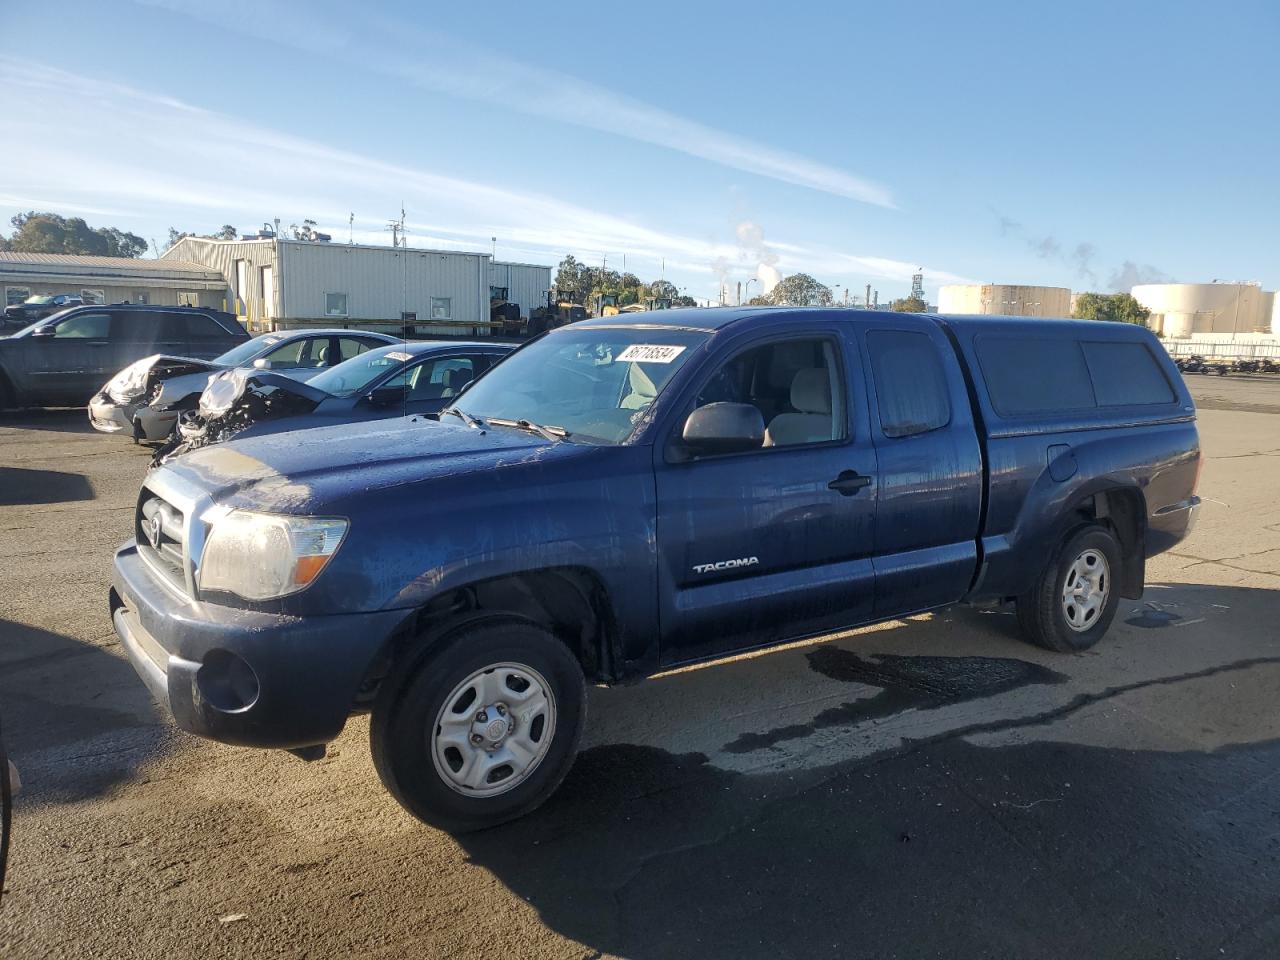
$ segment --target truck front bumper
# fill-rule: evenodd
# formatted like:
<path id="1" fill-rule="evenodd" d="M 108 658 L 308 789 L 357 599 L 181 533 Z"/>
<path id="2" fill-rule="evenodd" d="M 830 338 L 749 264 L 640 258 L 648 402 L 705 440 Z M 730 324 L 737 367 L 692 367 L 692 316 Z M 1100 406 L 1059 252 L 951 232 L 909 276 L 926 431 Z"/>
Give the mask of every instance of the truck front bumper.
<path id="1" fill-rule="evenodd" d="M 249 746 L 291 748 L 327 743 L 340 733 L 373 660 L 410 611 L 394 610 L 369 613 L 299 617 L 249 611 L 192 600 L 158 578 L 130 541 L 117 551 L 110 607 L 114 627 L 136 670 L 157 700 L 166 706 L 180 729 L 221 742 Z"/>

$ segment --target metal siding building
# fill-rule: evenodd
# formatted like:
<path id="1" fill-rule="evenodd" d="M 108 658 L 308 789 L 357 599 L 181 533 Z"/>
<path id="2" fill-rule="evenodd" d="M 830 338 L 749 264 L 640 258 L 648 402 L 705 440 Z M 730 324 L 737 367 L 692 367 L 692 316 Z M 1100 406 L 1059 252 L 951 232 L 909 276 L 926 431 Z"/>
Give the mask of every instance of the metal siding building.
<path id="1" fill-rule="evenodd" d="M 399 330 L 402 312 L 414 312 L 418 334 L 459 333 L 465 323 L 487 323 L 489 319 L 489 255 L 483 254 L 287 241 L 279 241 L 280 315 L 287 323 L 304 325 L 308 323 L 325 324 L 347 320 Z M 458 326 L 431 326 L 431 319 L 451 321 Z M 335 312 L 338 300 L 345 302 L 345 313 Z"/>
<path id="2" fill-rule="evenodd" d="M 187 261 L 183 258 L 151 259 L 35 253 L 0 252 L 0 285 L 8 306 L 29 296 L 47 294 L 73 294 L 86 298 L 86 302 L 118 303 L 128 301 L 167 305 L 186 304 L 231 309 L 228 285 L 222 273 L 201 263 Z"/>
<path id="3" fill-rule="evenodd" d="M 237 313 L 251 329 L 291 328 L 311 326 L 356 326 L 399 333 L 403 313 L 415 313 L 414 328 L 418 335 L 484 334 L 489 317 L 489 287 L 500 275 L 523 314 L 543 303 L 550 280 L 550 268 L 525 264 L 493 264 L 490 254 L 400 247 L 323 243 L 276 238 L 229 241 L 187 237 L 175 244 L 163 257 L 199 263 L 218 271 L 235 294 Z M 449 322 L 432 324 L 431 319 Z"/>
<path id="4" fill-rule="evenodd" d="M 546 297 L 551 285 L 551 267 L 532 264 L 494 261 L 492 265 L 492 285 L 508 288 L 508 298 L 510 302 L 518 304 L 522 318 L 528 318 L 531 311 L 546 304 Z"/>

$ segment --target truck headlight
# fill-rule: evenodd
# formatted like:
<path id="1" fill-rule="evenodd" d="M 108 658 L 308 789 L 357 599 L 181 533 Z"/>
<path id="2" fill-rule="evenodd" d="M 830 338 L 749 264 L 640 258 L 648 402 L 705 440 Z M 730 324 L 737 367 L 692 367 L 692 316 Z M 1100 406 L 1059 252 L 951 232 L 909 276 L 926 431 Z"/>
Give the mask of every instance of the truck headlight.
<path id="1" fill-rule="evenodd" d="M 157 357 L 151 356 L 130 364 L 109 381 L 104 390 L 116 403 L 125 404 L 141 399 L 145 389 L 148 374 Z"/>
<path id="2" fill-rule="evenodd" d="M 346 519 L 276 515 L 234 510 L 214 520 L 205 545 L 198 572 L 199 587 L 203 591 L 228 591 L 248 600 L 260 601 L 277 598 L 303 590 L 315 580 L 341 545 L 348 526 Z"/>

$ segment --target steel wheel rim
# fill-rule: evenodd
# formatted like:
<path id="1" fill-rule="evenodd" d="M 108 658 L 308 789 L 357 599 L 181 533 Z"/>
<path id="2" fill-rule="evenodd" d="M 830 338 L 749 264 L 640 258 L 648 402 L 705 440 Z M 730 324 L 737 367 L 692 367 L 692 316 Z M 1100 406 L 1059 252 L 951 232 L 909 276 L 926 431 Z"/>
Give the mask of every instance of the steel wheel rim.
<path id="1" fill-rule="evenodd" d="M 1090 548 L 1083 551 L 1068 568 L 1064 579 L 1061 598 L 1063 616 L 1069 628 L 1076 632 L 1083 632 L 1092 628 L 1099 620 L 1109 598 L 1110 584 L 1109 564 L 1104 554 L 1096 549 Z"/>
<path id="2" fill-rule="evenodd" d="M 480 668 L 454 687 L 443 703 L 428 734 L 433 764 L 442 781 L 454 791 L 468 797 L 491 797 L 506 793 L 527 779 L 547 755 L 555 734 L 556 706 L 552 689 L 540 672 L 524 664 L 505 662 Z"/>

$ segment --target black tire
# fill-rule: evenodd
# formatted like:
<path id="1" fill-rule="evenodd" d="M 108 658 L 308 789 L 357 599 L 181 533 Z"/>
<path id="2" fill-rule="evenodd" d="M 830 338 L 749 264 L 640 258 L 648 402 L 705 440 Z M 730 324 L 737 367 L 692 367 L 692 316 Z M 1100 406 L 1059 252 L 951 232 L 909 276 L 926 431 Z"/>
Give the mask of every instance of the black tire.
<path id="1" fill-rule="evenodd" d="M 384 679 L 373 708 L 370 733 L 374 764 L 385 787 L 408 812 L 424 822 L 455 834 L 489 827 L 523 816 L 541 805 L 560 785 L 575 760 L 586 716 L 586 691 L 582 668 L 568 647 L 547 630 L 521 619 L 486 620 L 451 633 Z M 437 769 L 432 747 L 437 719 L 455 688 L 484 667 L 506 663 L 529 667 L 547 682 L 555 716 L 549 746 L 527 775 L 504 792 L 489 796 L 464 796 Z"/>
<path id="2" fill-rule="evenodd" d="M 1110 529 L 1094 524 L 1073 529 L 1061 542 L 1032 589 L 1016 600 L 1017 617 L 1024 638 L 1031 643 L 1056 652 L 1070 653 L 1084 651 L 1095 645 L 1106 633 L 1115 615 L 1120 600 L 1115 578 L 1121 568 L 1122 556 L 1120 545 Z M 1092 550 L 1106 559 L 1105 600 L 1100 610 L 1079 629 L 1071 627 L 1065 608 L 1064 594 L 1068 572 L 1076 561 Z"/>

